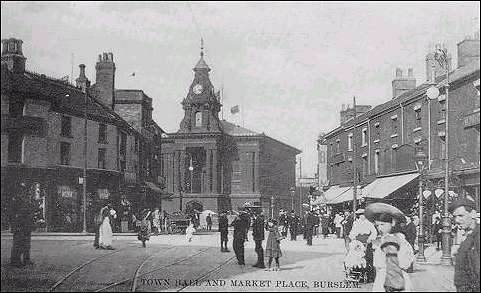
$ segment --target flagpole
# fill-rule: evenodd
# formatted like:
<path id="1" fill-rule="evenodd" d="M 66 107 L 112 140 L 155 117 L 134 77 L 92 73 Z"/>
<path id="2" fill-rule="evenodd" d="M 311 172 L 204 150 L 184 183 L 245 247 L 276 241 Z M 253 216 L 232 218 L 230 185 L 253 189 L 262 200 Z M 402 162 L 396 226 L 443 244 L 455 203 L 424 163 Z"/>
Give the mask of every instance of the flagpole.
<path id="1" fill-rule="evenodd" d="M 241 104 L 241 115 L 242 123 L 242 127 L 245 127 L 244 120 L 244 98 L 242 95 Z"/>
<path id="2" fill-rule="evenodd" d="M 221 94 L 219 98 L 220 101 L 218 102 L 222 104 L 221 102 L 223 98 L 224 92 L 224 86 L 222 83 Z M 221 112 L 221 117 L 223 121 L 224 119 L 224 108 L 222 105 Z"/>

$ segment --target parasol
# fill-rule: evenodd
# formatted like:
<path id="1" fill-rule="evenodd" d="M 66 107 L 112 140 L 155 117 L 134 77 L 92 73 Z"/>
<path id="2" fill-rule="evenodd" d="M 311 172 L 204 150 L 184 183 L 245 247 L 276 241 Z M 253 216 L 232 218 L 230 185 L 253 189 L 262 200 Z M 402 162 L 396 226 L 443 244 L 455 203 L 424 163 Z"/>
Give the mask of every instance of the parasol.
<path id="1" fill-rule="evenodd" d="M 402 222 L 406 221 L 404 213 L 397 208 L 391 205 L 383 203 L 372 203 L 367 206 L 365 210 L 365 216 L 368 220 L 373 221 L 375 220 L 377 215 L 385 213 L 385 214 L 389 214 L 398 220 Z"/>

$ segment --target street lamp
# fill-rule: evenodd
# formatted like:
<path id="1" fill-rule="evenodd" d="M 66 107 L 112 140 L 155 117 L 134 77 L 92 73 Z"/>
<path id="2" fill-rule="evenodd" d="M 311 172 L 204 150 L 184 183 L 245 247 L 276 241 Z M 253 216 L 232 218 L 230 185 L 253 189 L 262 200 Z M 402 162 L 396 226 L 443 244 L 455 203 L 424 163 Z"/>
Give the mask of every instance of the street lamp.
<path id="1" fill-rule="evenodd" d="M 449 215 L 449 204 L 448 200 L 449 188 L 449 120 L 449 66 L 448 60 L 449 60 L 447 49 L 438 47 L 435 53 L 434 58 L 445 71 L 446 72 L 445 93 L 445 169 L 445 184 L 444 188 L 445 190 L 443 220 L 442 251 L 443 249 L 441 263 L 444 265 L 452 265 L 450 244 L 451 230 L 451 225 Z M 433 86 L 432 88 L 428 89 L 427 94 L 429 99 L 436 99 L 439 95 L 439 90 Z"/>
<path id="2" fill-rule="evenodd" d="M 190 159 L 190 165 L 188 169 L 189 169 L 191 177 L 190 175 L 190 193 L 193 193 L 193 169 L 194 171 L 192 156 L 191 154 Z"/>
<path id="3" fill-rule="evenodd" d="M 294 209 L 294 201 L 295 191 L 295 187 L 291 187 L 290 189 L 291 195 L 291 211 L 295 210 Z"/>
<path id="4" fill-rule="evenodd" d="M 415 160 L 418 171 L 420 173 L 418 189 L 419 201 L 419 230 L 418 241 L 419 251 L 417 257 L 417 262 L 427 262 L 424 254 L 424 236 L 423 227 L 424 223 L 423 218 L 424 218 L 423 211 L 423 192 L 422 187 L 424 179 L 424 171 L 426 168 L 426 158 L 427 158 L 420 141 L 417 148 L 415 156 Z"/>

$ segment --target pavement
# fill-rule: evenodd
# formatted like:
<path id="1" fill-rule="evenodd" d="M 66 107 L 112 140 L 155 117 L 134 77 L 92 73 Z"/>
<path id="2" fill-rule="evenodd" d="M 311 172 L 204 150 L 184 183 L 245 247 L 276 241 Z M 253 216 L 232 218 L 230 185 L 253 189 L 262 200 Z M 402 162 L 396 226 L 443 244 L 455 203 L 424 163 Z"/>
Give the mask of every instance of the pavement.
<path id="1" fill-rule="evenodd" d="M 332 238 L 326 239 L 314 238 L 312 246 L 307 246 L 300 236 L 298 241 L 283 240 L 281 244 L 283 255 L 280 259 L 281 271 L 267 271 L 251 267 L 257 261 L 252 240 L 245 243 L 246 266 L 238 265 L 233 253 L 221 253 L 218 246 L 219 234 L 211 232 L 194 235 L 192 242 L 187 242 L 184 235 L 162 235 L 151 237 L 146 249 L 142 249 L 139 241 L 133 235 L 114 235 L 113 245 L 118 249 L 113 251 L 97 250 L 92 248 L 93 236 L 87 235 L 36 235 L 32 237 L 32 258 L 36 264 L 22 268 L 13 268 L 8 265 L 11 245 L 11 235 L 1 233 L 1 265 L 2 291 L 48 291 L 58 282 L 54 290 L 73 291 L 95 291 L 114 284 L 113 288 L 103 290 L 130 291 L 134 288 L 140 291 L 312 291 L 348 291 L 363 292 L 371 290 L 373 284 L 359 284 L 345 281 L 343 262 L 345 252 L 343 240 Z M 416 264 L 414 273 L 409 274 L 416 290 L 428 292 L 443 291 L 454 292 L 453 281 L 454 267 L 438 265 L 439 252 L 428 247 L 425 254 L 428 260 L 427 264 Z M 232 249 L 231 234 L 229 240 L 229 249 Z M 64 282 L 58 283 L 70 274 Z M 122 280 L 128 281 L 117 285 Z"/>

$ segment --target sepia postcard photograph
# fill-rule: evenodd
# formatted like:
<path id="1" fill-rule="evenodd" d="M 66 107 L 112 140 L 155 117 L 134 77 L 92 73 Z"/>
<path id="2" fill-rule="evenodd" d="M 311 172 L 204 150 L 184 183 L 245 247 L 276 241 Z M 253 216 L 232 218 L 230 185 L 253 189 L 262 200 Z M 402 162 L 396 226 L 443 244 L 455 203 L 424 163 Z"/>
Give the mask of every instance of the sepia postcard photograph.
<path id="1" fill-rule="evenodd" d="M 480 292 L 480 1 L 114 1 L 1 1 L 1 292 L 148 292 L 273 292 Z"/>

